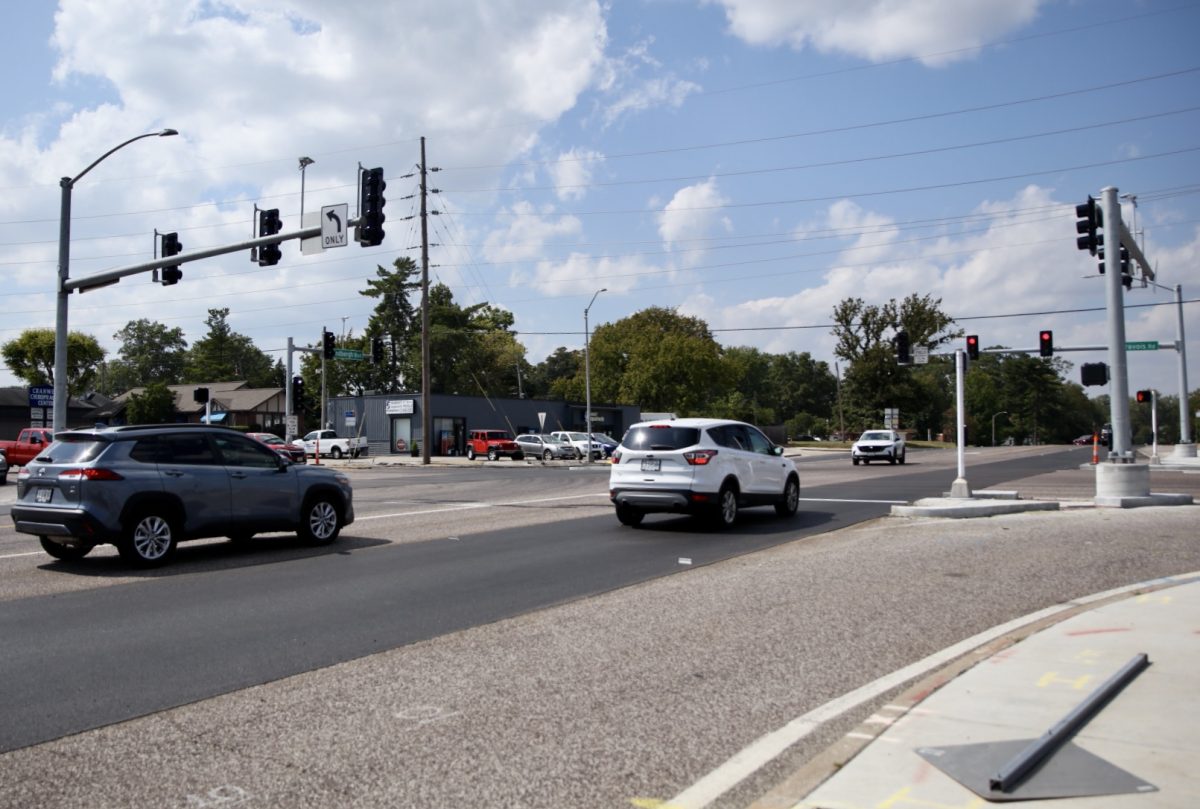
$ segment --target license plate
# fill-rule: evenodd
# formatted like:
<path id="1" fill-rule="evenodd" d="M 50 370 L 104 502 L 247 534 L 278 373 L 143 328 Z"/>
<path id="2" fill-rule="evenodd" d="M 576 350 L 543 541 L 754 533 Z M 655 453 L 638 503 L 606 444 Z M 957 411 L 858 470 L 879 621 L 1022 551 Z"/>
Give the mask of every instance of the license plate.
<path id="1" fill-rule="evenodd" d="M 36 492 L 35 499 L 36 503 L 46 503 L 51 502 L 52 490 L 48 488 L 38 488 Z"/>
<path id="2" fill-rule="evenodd" d="M 646 472 L 659 472 L 661 467 L 661 461 L 658 459 L 643 459 L 641 462 L 641 471 Z"/>

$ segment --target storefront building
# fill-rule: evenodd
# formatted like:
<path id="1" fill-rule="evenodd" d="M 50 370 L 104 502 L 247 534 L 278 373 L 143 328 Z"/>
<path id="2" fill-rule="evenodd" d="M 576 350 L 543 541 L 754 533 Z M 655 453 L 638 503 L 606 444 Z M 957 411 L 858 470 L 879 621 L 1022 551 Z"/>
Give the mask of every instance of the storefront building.
<path id="1" fill-rule="evenodd" d="M 510 399 L 435 394 L 430 396 L 432 440 L 430 456 L 451 456 L 464 454 L 467 432 L 478 429 L 504 429 L 514 435 L 565 430 L 587 432 L 584 404 L 550 400 Z M 366 437 L 371 455 L 419 454 L 422 440 L 422 396 L 418 393 L 331 397 L 328 409 L 329 426 L 341 437 Z M 629 426 L 640 419 L 640 409 L 634 406 L 592 404 L 592 432 L 609 435 L 619 440 Z"/>

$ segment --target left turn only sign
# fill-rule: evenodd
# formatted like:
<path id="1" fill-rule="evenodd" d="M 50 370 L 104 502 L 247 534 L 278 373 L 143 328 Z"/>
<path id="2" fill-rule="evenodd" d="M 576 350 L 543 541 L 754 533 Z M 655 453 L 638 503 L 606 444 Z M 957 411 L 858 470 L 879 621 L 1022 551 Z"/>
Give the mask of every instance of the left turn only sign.
<path id="1" fill-rule="evenodd" d="M 348 203 L 339 204 L 322 207 L 320 216 L 321 234 L 321 245 L 323 249 L 346 246 L 348 242 L 347 234 L 348 212 Z"/>

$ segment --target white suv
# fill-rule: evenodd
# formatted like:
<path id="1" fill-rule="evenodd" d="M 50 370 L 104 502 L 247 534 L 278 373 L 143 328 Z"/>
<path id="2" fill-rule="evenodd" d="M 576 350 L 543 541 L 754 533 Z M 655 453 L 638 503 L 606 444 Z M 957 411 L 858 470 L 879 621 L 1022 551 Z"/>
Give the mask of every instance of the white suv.
<path id="1" fill-rule="evenodd" d="M 638 527 L 646 513 L 669 512 L 713 515 L 722 527 L 733 525 L 742 506 L 773 505 L 781 517 L 794 515 L 798 506 L 800 488 L 799 475 L 793 462 L 756 427 L 738 421 L 690 418 L 636 424 L 629 428 L 612 456 L 609 488 L 619 521 L 626 525 Z"/>
<path id="2" fill-rule="evenodd" d="M 906 442 L 902 435 L 893 430 L 872 430 L 863 433 L 856 442 L 852 445 L 851 454 L 853 465 L 857 465 L 861 462 L 868 465 L 871 460 L 886 460 L 892 464 L 905 464 Z"/>

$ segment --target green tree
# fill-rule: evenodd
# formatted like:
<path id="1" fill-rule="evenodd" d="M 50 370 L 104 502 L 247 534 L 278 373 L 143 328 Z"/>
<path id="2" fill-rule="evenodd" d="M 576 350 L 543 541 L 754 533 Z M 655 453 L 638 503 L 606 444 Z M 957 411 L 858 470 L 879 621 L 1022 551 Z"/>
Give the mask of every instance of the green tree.
<path id="1" fill-rule="evenodd" d="M 384 361 L 381 366 L 368 365 L 363 368 L 359 387 L 389 393 L 421 390 L 420 338 L 421 330 L 420 314 L 410 298 L 419 292 L 420 285 L 416 263 L 409 256 L 395 259 L 392 270 L 377 265 L 376 278 L 368 280 L 366 290 L 360 290 L 360 294 L 378 300 L 366 329 L 366 352 L 369 356 L 371 339 L 377 337 L 384 339 Z"/>
<path id="2" fill-rule="evenodd" d="M 195 342 L 188 354 L 184 375 L 184 382 L 193 383 L 231 381 L 245 381 L 250 388 L 281 387 L 284 381 L 282 367 L 279 363 L 273 363 L 270 356 L 256 347 L 249 337 L 234 332 L 227 322 L 229 308 L 208 309 L 209 315 L 206 321 L 209 330 L 206 336 Z"/>
<path id="3" fill-rule="evenodd" d="M 560 346 L 542 362 L 532 368 L 525 376 L 524 389 L 530 398 L 566 398 L 554 390 L 561 380 L 571 380 L 583 370 L 583 351 L 569 349 Z"/>
<path id="4" fill-rule="evenodd" d="M 112 336 L 121 343 L 117 359 L 108 363 L 105 369 L 107 390 L 119 392 L 136 387 L 144 387 L 156 381 L 169 385 L 182 383 L 187 357 L 187 343 L 180 328 L 176 327 L 170 328 L 160 323 L 146 319 L 132 320 Z"/>
<path id="5" fill-rule="evenodd" d="M 126 415 L 129 424 L 153 424 L 174 422 L 177 414 L 174 395 L 164 382 L 150 382 L 142 393 L 132 393 L 127 404 Z"/>
<path id="6" fill-rule="evenodd" d="M 55 330 L 47 328 L 25 330 L 15 339 L 4 344 L 0 349 L 6 364 L 12 373 L 30 385 L 53 385 L 55 360 Z M 92 390 L 106 353 L 95 338 L 81 332 L 69 332 L 67 343 L 67 391 L 69 396 L 79 396 Z"/>

